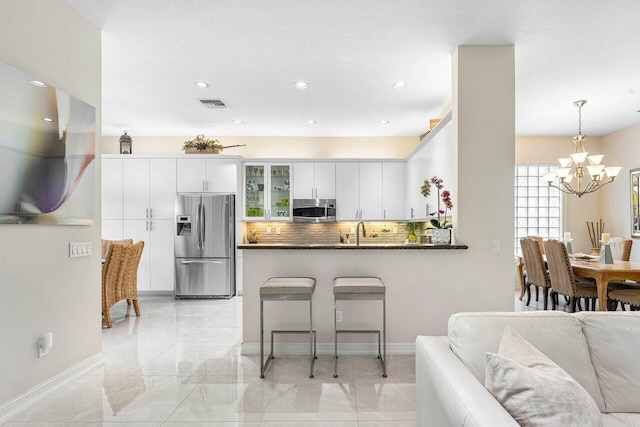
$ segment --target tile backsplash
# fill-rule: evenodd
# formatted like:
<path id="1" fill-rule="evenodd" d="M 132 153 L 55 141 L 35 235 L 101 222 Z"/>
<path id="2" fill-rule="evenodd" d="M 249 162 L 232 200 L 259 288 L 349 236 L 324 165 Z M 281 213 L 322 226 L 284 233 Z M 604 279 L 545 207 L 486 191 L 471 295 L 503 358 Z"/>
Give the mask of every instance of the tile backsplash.
<path id="1" fill-rule="evenodd" d="M 346 235 L 349 234 L 350 243 L 355 243 L 356 239 L 355 233 L 351 233 L 351 229 L 356 229 L 357 222 L 343 222 L 310 224 L 286 222 L 244 222 L 243 227 L 244 242 L 247 243 L 247 232 L 253 230 L 257 232 L 258 243 L 269 244 L 285 243 L 292 244 L 339 244 L 341 232 L 346 244 Z M 404 243 L 409 233 L 405 223 L 388 221 L 382 222 L 365 222 L 367 237 L 360 237 L 360 242 L 372 244 Z M 424 223 L 416 234 L 424 234 Z M 279 227 L 281 234 L 276 234 Z M 269 228 L 272 234 L 267 234 Z M 397 233 L 393 232 L 397 227 Z"/>

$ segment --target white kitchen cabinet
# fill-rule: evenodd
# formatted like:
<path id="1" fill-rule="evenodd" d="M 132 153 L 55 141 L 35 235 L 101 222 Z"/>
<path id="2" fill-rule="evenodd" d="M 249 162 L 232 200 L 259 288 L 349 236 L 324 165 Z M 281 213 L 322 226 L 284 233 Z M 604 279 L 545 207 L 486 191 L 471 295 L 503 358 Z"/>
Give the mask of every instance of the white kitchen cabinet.
<path id="1" fill-rule="evenodd" d="M 174 276 L 173 267 L 174 263 L 173 240 L 174 220 L 124 220 L 123 225 L 124 237 L 133 239 L 134 243 L 143 240 L 145 244 L 138 269 L 138 290 L 174 290 Z"/>
<path id="2" fill-rule="evenodd" d="M 102 219 L 102 226 L 101 235 L 102 239 L 113 240 L 123 240 L 123 220 L 106 220 Z"/>
<path id="3" fill-rule="evenodd" d="M 172 159 L 123 159 L 123 169 L 124 219 L 173 219 L 175 206 L 176 180 L 176 161 Z"/>
<path id="4" fill-rule="evenodd" d="M 371 163 L 360 163 L 360 174 L 359 178 L 360 192 L 360 220 L 378 220 L 383 219 L 383 200 L 382 193 L 383 189 L 382 166 L 382 162 L 373 162 Z"/>
<path id="5" fill-rule="evenodd" d="M 123 219 L 123 168 L 121 159 L 103 159 L 101 163 L 102 169 L 101 183 L 102 205 L 102 220 Z"/>
<path id="6" fill-rule="evenodd" d="M 291 175 L 292 165 L 288 163 L 245 163 L 243 167 L 244 174 L 243 185 L 243 221 L 291 221 Z"/>
<path id="7" fill-rule="evenodd" d="M 382 167 L 382 194 L 383 216 L 383 220 L 404 220 L 404 205 L 406 174 L 406 164 L 402 162 L 383 162 Z"/>
<path id="8" fill-rule="evenodd" d="M 233 193 L 237 193 L 237 162 L 233 159 L 198 159 L 190 158 L 188 159 L 177 159 L 177 192 L 202 192 Z"/>
<path id="9" fill-rule="evenodd" d="M 336 216 L 338 221 L 355 221 L 359 220 L 360 214 L 360 178 L 359 163 L 347 162 L 341 162 L 336 164 Z"/>
<path id="10" fill-rule="evenodd" d="M 417 217 L 418 213 L 418 209 L 421 203 L 420 198 L 424 199 L 421 195 L 418 186 L 425 178 L 422 178 L 420 172 L 420 160 L 417 156 L 413 156 L 407 163 L 406 199 L 407 198 L 405 217 L 408 221 Z"/>
<path id="11" fill-rule="evenodd" d="M 293 199 L 336 199 L 336 181 L 335 171 L 336 165 L 332 162 L 295 162 L 293 168 L 293 182 L 294 190 Z"/>

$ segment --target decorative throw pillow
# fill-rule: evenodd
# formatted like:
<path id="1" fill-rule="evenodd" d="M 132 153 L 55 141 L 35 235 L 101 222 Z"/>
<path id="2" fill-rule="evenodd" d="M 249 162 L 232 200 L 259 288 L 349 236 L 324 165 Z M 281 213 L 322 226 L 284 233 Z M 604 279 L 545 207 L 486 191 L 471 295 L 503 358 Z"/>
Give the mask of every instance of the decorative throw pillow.
<path id="1" fill-rule="evenodd" d="M 485 352 L 485 368 L 486 374 L 485 387 L 521 426 L 549 426 L 602 427 L 601 415 L 598 406 L 586 390 L 565 371 L 507 325 L 500 343 L 498 354 Z"/>

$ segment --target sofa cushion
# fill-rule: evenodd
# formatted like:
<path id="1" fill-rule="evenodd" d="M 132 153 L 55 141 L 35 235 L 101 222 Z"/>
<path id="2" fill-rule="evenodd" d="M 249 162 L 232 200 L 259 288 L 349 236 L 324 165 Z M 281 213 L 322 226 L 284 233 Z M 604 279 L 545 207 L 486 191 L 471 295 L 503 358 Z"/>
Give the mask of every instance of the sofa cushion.
<path id="1" fill-rule="evenodd" d="M 611 414 L 607 416 L 615 419 L 620 423 L 617 425 L 623 425 L 629 427 L 629 426 L 634 427 L 640 427 L 640 413 L 615 413 Z M 608 427 L 606 423 L 603 427 Z M 613 422 L 611 425 L 614 426 Z"/>
<path id="2" fill-rule="evenodd" d="M 565 371 L 523 338 L 508 325 L 500 343 L 498 353 L 485 353 L 486 367 L 486 377 L 485 384 L 490 393 L 498 400 L 520 425 L 525 427 L 550 426 L 601 427 L 602 423 L 599 408 L 587 391 Z"/>
<path id="3" fill-rule="evenodd" d="M 591 358 L 605 402 L 606 412 L 617 412 L 640 413 L 640 315 L 634 312 L 606 313 L 596 313 L 582 313 L 578 316 L 584 324 L 584 331 L 591 354 Z"/>
<path id="4" fill-rule="evenodd" d="M 640 419 L 636 419 L 634 424 L 633 418 L 625 419 L 624 417 L 620 417 L 617 415 L 624 415 L 622 416 L 631 415 L 636 415 L 640 416 L 640 414 L 600 414 L 603 422 L 603 427 L 640 427 Z"/>
<path id="5" fill-rule="evenodd" d="M 497 352 L 505 327 L 509 325 L 533 345 L 557 364 L 586 389 L 597 404 L 601 412 L 605 412 L 605 405 L 591 360 L 586 340 L 582 330 L 582 323 L 576 317 L 560 311 L 548 312 L 537 311 L 520 313 L 515 312 L 503 313 L 461 313 L 450 316 L 448 330 L 451 349 L 481 383 L 485 384 L 485 352 Z"/>

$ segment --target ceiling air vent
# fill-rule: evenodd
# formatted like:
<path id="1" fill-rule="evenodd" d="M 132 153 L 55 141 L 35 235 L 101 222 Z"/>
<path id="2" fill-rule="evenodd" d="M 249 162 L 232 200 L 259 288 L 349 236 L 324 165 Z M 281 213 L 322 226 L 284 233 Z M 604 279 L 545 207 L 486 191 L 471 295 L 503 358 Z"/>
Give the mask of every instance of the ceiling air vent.
<path id="1" fill-rule="evenodd" d="M 207 108 L 212 108 L 216 109 L 221 108 L 231 108 L 221 99 L 200 99 L 199 101 Z"/>

